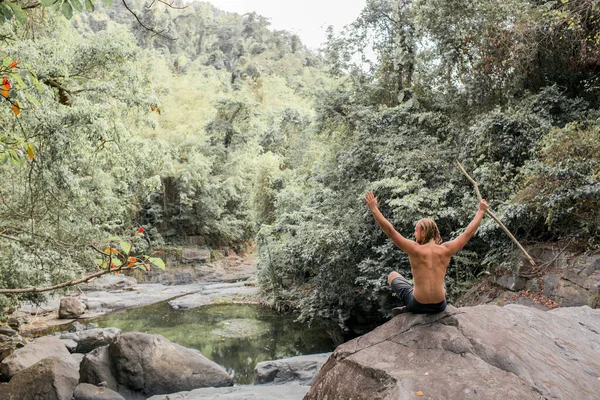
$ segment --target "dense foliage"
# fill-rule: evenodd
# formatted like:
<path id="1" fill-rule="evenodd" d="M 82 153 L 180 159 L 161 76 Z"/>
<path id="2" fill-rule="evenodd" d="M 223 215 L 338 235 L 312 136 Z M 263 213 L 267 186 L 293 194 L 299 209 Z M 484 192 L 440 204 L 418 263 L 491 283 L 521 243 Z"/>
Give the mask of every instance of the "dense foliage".
<path id="1" fill-rule="evenodd" d="M 199 1 L 181 9 L 158 2 L 126 9 L 127 1 L 107 6 L 91 1 L 95 12 L 53 12 L 51 8 L 79 1 L 42 2 L 0 25 L 3 57 L 0 150 L 0 288 L 54 283 L 95 268 L 87 243 L 146 228 L 134 251 L 142 252 L 198 235 L 210 246 L 240 247 L 255 239 L 260 257 L 262 286 L 279 308 L 298 308 L 303 319 L 360 317 L 365 314 L 386 315 L 394 303 L 385 279 L 392 270 L 411 276 L 408 260 L 378 229 L 362 200 L 367 189 L 378 195 L 382 212 L 403 235 L 410 236 L 417 220 L 426 216 L 436 219 L 445 241 L 459 235 L 474 215 L 477 203 L 472 187 L 454 167 L 457 159 L 464 163 L 497 214 L 521 241 L 575 239 L 594 249 L 600 242 L 600 149 L 598 101 L 599 9 L 594 1 L 414 1 L 368 0 L 360 17 L 339 36 L 330 31 L 328 41 L 320 53 L 306 49 L 295 34 L 269 29 L 269 20 L 256 14 L 228 14 Z M 454 258 L 447 276 L 448 293 L 453 297 L 512 252 L 512 243 L 488 220 L 467 247 Z"/>

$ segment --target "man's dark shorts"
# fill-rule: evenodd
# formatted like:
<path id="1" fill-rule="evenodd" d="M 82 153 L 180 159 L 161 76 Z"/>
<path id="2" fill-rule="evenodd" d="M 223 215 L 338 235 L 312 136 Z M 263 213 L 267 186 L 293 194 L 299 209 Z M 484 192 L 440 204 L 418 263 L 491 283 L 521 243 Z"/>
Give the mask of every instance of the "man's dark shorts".
<path id="1" fill-rule="evenodd" d="M 413 297 L 413 287 L 405 278 L 397 277 L 392 281 L 391 286 L 394 291 L 403 302 L 409 312 L 418 314 L 431 313 L 438 313 L 445 310 L 447 304 L 445 298 L 442 302 L 434 304 L 421 304 Z"/>

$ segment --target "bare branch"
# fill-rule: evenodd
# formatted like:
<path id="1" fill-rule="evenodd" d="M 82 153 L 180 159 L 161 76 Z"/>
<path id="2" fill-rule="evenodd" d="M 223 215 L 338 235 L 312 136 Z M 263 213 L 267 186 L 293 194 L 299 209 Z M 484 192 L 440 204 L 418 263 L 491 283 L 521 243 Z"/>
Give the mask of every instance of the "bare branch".
<path id="1" fill-rule="evenodd" d="M 536 267 L 536 263 L 523 247 L 500 220 L 493 214 L 489 208 L 485 211 L 502 229 L 517 246 L 525 256 L 532 266 Z M 463 167 L 460 162 L 456 161 L 459 168 L 469 181 L 474 185 L 479 202 L 480 201 L 483 200 L 477 184 L 469 175 Z"/>
<path id="2" fill-rule="evenodd" d="M 178 10 L 184 9 L 189 7 L 187 6 L 174 6 L 175 0 L 173 0 L 169 3 L 163 0 L 153 0 L 151 4 L 145 7 L 150 8 L 157 2 L 157 1 L 173 9 L 180 9 Z"/>
<path id="3" fill-rule="evenodd" d="M 51 286 L 44 287 L 40 288 L 32 287 L 28 288 L 12 289 L 0 289 L 0 294 L 10 294 L 33 293 L 39 293 L 59 289 L 84 283 L 90 280 L 112 272 L 119 272 L 123 270 L 134 269 L 136 265 L 129 266 L 125 261 L 122 265 L 117 268 L 103 270 L 79 279 L 65 282 Z M 90 244 L 90 247 L 106 256 L 107 254 L 103 252 L 96 247 Z"/>
<path id="4" fill-rule="evenodd" d="M 140 25 L 147 30 L 154 33 L 154 34 L 169 40 L 177 40 L 174 38 L 168 37 L 163 34 L 164 30 L 160 32 L 156 31 L 155 29 L 148 26 L 143 23 L 138 16 L 129 6 L 125 0 L 122 0 L 122 3 L 127 10 L 132 14 Z"/>

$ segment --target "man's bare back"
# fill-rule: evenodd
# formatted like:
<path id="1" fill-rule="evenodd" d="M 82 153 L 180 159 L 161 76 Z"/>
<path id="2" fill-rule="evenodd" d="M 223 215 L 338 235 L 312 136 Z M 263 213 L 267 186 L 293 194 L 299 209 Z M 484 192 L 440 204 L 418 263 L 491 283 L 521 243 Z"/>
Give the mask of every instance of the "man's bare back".
<path id="1" fill-rule="evenodd" d="M 461 235 L 452 241 L 443 243 L 435 222 L 429 219 L 423 219 L 416 224 L 414 234 L 417 242 L 405 238 L 396 231 L 378 209 L 377 198 L 369 191 L 366 196 L 367 204 L 379 226 L 394 243 L 409 256 L 414 284 L 414 291 L 411 287 L 408 294 L 415 299 L 417 305 L 436 305 L 442 303 L 444 310 L 446 294 L 444 283 L 446 271 L 452 256 L 462 249 L 475 233 L 487 209 L 487 203 L 484 199 L 479 203 L 479 208 L 474 218 Z M 394 270 L 388 277 L 388 282 L 395 291 L 404 293 L 408 281 Z M 398 277 L 400 282 L 394 282 Z"/>

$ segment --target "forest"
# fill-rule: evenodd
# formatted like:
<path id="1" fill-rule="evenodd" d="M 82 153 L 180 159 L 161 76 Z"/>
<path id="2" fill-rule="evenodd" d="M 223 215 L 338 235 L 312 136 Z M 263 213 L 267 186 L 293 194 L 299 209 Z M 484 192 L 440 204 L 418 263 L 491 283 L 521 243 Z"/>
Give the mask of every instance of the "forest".
<path id="1" fill-rule="evenodd" d="M 560 242 L 584 252 L 600 248 L 600 6 L 596 0 L 468 0 L 368 0 L 359 17 L 339 34 L 330 29 L 327 41 L 318 51 L 306 48 L 296 34 L 271 29 L 269 20 L 255 13 L 241 15 L 224 12 L 205 2 L 180 3 L 73 0 L 6 0 L 0 4 L 1 101 L 0 114 L 0 288 L 9 289 L 51 285 L 80 277 L 106 267 L 93 247 L 107 246 L 114 236 L 136 237 L 131 255 L 145 255 L 182 242 L 186 236 L 201 236 L 208 247 L 243 249 L 255 244 L 260 261 L 260 286 L 276 308 L 297 311 L 302 322 L 367 314 L 389 316 L 393 301 L 385 278 L 393 270 L 411 276 L 408 260 L 378 228 L 364 203 L 365 192 L 372 191 L 379 197 L 380 209 L 398 231 L 409 238 L 419 218 L 435 218 L 445 241 L 460 235 L 478 209 L 474 188 L 455 166 L 459 160 L 475 180 L 494 212 L 522 243 Z M 445 282 L 452 300 L 498 264 L 519 264 L 514 245 L 494 222 L 486 218 L 475 238 L 453 259 Z M 45 293 L 0 294 L 0 306 L 5 310 L 23 300 L 44 301 Z"/>

